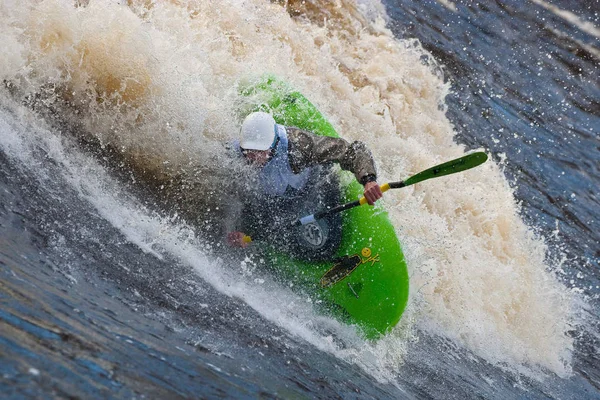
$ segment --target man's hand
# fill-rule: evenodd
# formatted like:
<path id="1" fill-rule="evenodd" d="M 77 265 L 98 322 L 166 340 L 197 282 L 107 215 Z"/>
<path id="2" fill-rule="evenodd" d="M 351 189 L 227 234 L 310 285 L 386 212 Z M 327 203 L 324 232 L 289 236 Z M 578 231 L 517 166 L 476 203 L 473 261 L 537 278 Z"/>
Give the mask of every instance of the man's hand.
<path id="1" fill-rule="evenodd" d="M 372 182 L 367 182 L 364 186 L 365 191 L 364 192 L 364 196 L 366 199 L 368 204 L 372 206 L 379 199 L 383 196 L 383 194 L 380 187 L 376 181 L 370 181 Z"/>
<path id="2" fill-rule="evenodd" d="M 227 241 L 230 246 L 237 247 L 245 248 L 248 246 L 249 242 L 243 239 L 247 236 L 242 232 L 238 231 L 232 231 L 234 232 L 230 232 L 227 236 Z"/>

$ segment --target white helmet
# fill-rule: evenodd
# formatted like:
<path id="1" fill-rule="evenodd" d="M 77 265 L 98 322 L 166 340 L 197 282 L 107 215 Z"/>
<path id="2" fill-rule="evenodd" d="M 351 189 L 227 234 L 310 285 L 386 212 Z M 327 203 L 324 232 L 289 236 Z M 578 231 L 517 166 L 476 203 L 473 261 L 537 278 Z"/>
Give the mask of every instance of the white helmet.
<path id="1" fill-rule="evenodd" d="M 246 117 L 241 128 L 241 133 L 240 148 L 248 150 L 266 150 L 270 148 L 275 141 L 276 135 L 276 124 L 274 119 L 270 114 L 263 112 L 253 112 Z"/>

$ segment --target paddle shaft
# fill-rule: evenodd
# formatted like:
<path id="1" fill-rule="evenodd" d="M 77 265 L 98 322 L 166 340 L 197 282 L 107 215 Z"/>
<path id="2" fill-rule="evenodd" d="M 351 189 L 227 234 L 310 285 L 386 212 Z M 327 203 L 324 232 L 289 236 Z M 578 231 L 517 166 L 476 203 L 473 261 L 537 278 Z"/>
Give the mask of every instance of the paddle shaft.
<path id="1" fill-rule="evenodd" d="M 367 203 L 366 197 L 363 197 L 358 200 L 346 203 L 335 207 L 330 209 L 321 211 L 306 217 L 301 218 L 293 222 L 293 226 L 301 225 L 341 212 Z M 380 186 L 382 193 L 386 192 L 387 190 L 405 187 L 406 185 L 404 181 L 397 182 L 392 182 L 384 184 Z"/>
<path id="2" fill-rule="evenodd" d="M 482 152 L 476 152 L 435 166 L 414 175 L 403 181 L 392 182 L 381 185 L 381 191 L 385 192 L 390 189 L 395 189 L 409 186 L 428 179 L 451 174 L 467 170 L 477 166 L 481 164 L 487 160 L 487 155 Z M 294 226 L 306 224 L 330 215 L 344 211 L 367 203 L 366 197 L 363 197 L 358 200 L 343 204 L 330 209 L 321 211 L 311 215 L 296 220 L 293 224 Z"/>
<path id="3" fill-rule="evenodd" d="M 331 209 L 318 212 L 314 214 L 314 218 L 318 219 L 353 208 L 362 205 L 366 203 L 366 198 L 362 197 L 361 199 L 343 204 L 335 207 Z M 384 184 L 380 187 L 382 192 L 383 193 L 390 189 L 402 188 L 406 186 L 403 180 L 398 182 L 393 182 Z M 296 224 L 301 221 L 299 219 Z"/>

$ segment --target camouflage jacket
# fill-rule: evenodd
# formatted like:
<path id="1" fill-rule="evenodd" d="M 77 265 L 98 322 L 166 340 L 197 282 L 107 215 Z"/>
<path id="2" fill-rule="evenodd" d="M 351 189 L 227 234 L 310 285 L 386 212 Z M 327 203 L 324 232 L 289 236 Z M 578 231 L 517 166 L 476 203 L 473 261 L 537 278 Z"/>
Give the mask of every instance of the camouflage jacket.
<path id="1" fill-rule="evenodd" d="M 293 127 L 286 127 L 288 142 L 289 163 L 291 168 L 294 173 L 299 173 L 304 169 L 312 166 L 331 162 L 338 163 L 343 170 L 351 171 L 362 185 L 377 178 L 375 163 L 369 150 L 364 143 L 357 141 L 350 143 L 341 138 L 321 136 Z"/>

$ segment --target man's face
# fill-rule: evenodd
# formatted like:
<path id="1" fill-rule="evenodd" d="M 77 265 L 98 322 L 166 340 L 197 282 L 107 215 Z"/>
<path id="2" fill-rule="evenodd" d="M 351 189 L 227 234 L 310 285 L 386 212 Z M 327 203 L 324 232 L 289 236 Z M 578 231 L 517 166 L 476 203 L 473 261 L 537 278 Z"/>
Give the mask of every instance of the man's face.
<path id="1" fill-rule="evenodd" d="M 270 160 L 271 150 L 243 150 L 243 153 L 246 159 L 254 166 L 259 167 L 263 167 Z"/>

